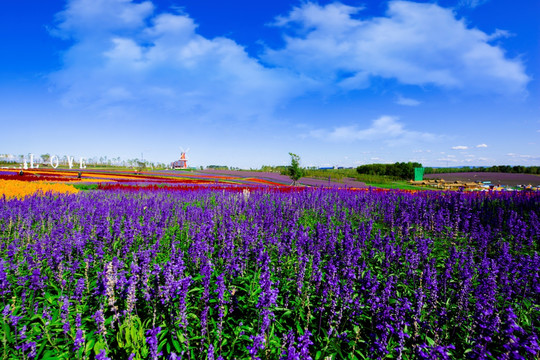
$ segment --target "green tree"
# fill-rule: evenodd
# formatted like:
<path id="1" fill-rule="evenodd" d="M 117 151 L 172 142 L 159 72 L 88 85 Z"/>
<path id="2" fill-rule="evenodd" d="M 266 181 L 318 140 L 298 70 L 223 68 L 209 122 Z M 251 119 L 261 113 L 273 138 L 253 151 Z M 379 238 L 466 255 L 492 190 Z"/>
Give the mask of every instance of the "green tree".
<path id="1" fill-rule="evenodd" d="M 289 167 L 288 168 L 288 173 L 289 177 L 293 180 L 293 185 L 295 185 L 298 180 L 302 177 L 303 177 L 304 172 L 299 163 L 300 163 L 300 157 L 297 155 L 293 153 L 288 153 L 291 157 L 291 163 Z"/>
<path id="2" fill-rule="evenodd" d="M 139 173 L 145 170 L 147 166 L 146 162 L 138 160 L 137 161 L 137 170 Z"/>
<path id="3" fill-rule="evenodd" d="M 44 163 L 48 162 L 50 158 L 50 154 L 46 153 L 48 154 L 44 154 L 40 155 L 41 158 L 43 162 Z"/>

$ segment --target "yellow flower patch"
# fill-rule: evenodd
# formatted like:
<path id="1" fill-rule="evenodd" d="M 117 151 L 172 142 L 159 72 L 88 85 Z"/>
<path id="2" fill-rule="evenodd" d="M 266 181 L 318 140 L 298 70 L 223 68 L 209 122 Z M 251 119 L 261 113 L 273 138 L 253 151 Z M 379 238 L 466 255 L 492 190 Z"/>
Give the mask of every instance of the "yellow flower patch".
<path id="1" fill-rule="evenodd" d="M 0 198 L 4 195 L 8 198 L 18 198 L 20 199 L 38 192 L 45 193 L 49 192 L 60 193 L 71 193 L 69 194 L 77 193 L 79 190 L 69 185 L 58 183 L 51 183 L 40 181 L 34 181 L 4 180 L 0 180 Z"/>

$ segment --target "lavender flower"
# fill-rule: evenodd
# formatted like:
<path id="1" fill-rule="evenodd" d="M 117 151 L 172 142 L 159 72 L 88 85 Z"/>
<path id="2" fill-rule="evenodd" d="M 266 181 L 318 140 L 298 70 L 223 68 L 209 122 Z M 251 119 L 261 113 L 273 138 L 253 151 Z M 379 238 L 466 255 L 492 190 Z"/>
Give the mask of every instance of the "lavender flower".
<path id="1" fill-rule="evenodd" d="M 69 307 L 70 303 L 68 297 L 64 296 L 60 298 L 62 303 L 61 309 L 60 316 L 63 322 L 63 329 L 64 335 L 67 335 L 71 328 L 69 320 Z"/>
<path id="2" fill-rule="evenodd" d="M 105 324 L 105 320 L 103 316 L 103 312 L 100 308 L 100 310 L 96 311 L 96 313 L 91 317 L 95 320 L 97 328 L 97 334 L 104 334 L 106 333 Z"/>
<path id="3" fill-rule="evenodd" d="M 146 341 L 149 347 L 150 353 L 150 358 L 153 360 L 159 359 L 157 358 L 162 355 L 162 351 L 158 353 L 158 343 L 157 336 L 161 331 L 161 327 L 157 327 L 146 331 Z"/>
<path id="4" fill-rule="evenodd" d="M 101 349 L 101 351 L 96 356 L 96 360 L 111 360 L 110 358 L 106 356 L 107 354 L 105 349 Z"/>

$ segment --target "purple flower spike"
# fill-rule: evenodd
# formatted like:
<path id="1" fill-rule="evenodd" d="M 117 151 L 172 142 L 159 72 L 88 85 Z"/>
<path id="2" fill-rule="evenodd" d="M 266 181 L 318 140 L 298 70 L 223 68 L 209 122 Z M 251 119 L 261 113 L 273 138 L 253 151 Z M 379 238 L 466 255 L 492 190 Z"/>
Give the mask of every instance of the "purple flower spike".
<path id="1" fill-rule="evenodd" d="M 105 349 L 101 349 L 100 353 L 96 355 L 96 360 L 111 360 L 108 356 L 107 358 L 107 354 Z"/>
<path id="2" fill-rule="evenodd" d="M 153 360 L 159 359 L 157 358 L 163 354 L 160 351 L 158 354 L 158 343 L 157 336 L 161 331 L 161 327 L 157 327 L 146 331 L 146 341 L 149 347 L 150 353 L 150 358 Z"/>

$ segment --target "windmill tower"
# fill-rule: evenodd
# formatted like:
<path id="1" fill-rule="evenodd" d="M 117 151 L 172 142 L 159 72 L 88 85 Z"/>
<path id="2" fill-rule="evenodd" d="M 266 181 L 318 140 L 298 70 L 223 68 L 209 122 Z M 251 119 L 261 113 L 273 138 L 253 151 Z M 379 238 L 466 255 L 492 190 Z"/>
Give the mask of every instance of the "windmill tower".
<path id="1" fill-rule="evenodd" d="M 185 150 L 181 147 L 180 146 L 181 154 L 180 159 L 178 162 L 179 168 L 185 169 L 189 168 L 187 166 L 188 157 L 187 159 L 187 153 L 190 149 Z"/>

